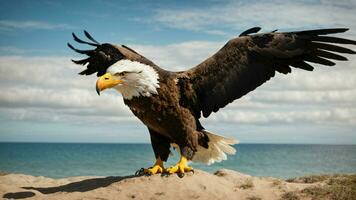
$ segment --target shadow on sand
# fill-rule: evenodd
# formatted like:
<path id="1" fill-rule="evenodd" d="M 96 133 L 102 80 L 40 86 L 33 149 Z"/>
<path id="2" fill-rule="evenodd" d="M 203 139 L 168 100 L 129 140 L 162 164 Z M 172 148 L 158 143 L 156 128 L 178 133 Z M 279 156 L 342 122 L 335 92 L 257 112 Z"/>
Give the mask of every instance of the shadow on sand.
<path id="1" fill-rule="evenodd" d="M 28 191 L 22 191 L 24 192 L 8 193 L 4 194 L 3 197 L 3 198 L 8 199 L 20 199 L 27 198 L 35 196 L 35 193 Z"/>
<path id="2" fill-rule="evenodd" d="M 74 182 L 64 185 L 52 187 L 21 187 L 24 189 L 31 190 L 35 190 L 43 194 L 50 194 L 58 192 L 85 192 L 96 189 L 102 187 L 106 187 L 116 182 L 119 182 L 125 179 L 136 177 L 138 177 L 134 175 L 130 175 L 132 176 L 115 177 L 111 176 L 109 177 L 99 178 L 95 178 L 87 179 L 76 182 Z M 30 191 L 20 191 L 22 192 L 11 193 L 7 193 L 3 195 L 3 198 L 12 199 L 21 199 L 35 196 L 35 193 L 34 193 Z"/>

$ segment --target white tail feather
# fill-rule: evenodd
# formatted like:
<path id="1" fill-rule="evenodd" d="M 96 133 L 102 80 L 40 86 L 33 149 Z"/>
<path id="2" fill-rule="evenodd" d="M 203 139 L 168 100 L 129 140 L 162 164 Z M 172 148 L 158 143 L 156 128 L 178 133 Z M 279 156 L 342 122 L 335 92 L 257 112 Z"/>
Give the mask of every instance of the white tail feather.
<path id="1" fill-rule="evenodd" d="M 209 165 L 214 163 L 215 162 L 220 162 L 227 159 L 227 155 L 226 154 L 232 155 L 236 153 L 236 149 L 231 146 L 238 143 L 238 141 L 234 139 L 226 138 L 222 136 L 205 131 L 203 132 L 208 136 L 209 140 L 208 145 L 208 149 L 205 148 L 201 146 L 198 146 L 197 151 L 194 156 L 192 160 L 194 162 L 201 162 Z"/>

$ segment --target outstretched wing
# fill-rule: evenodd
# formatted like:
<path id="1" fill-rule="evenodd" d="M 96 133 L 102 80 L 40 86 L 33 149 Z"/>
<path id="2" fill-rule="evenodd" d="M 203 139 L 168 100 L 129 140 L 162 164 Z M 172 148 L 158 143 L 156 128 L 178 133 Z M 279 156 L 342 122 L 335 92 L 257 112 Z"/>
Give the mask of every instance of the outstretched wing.
<path id="1" fill-rule="evenodd" d="M 356 41 L 349 40 L 335 37 L 327 36 L 329 34 L 340 33 L 349 30 L 345 28 L 312 30 L 295 32 L 278 32 L 274 31 L 270 33 L 248 35 L 248 34 L 257 32 L 260 28 L 254 28 L 246 31 L 237 38 L 231 40 L 221 49 L 214 55 L 195 67 L 183 73 L 183 77 L 190 83 L 190 93 L 183 95 L 192 102 L 189 106 L 194 112 L 197 118 L 202 111 L 204 117 L 208 117 L 213 112 L 217 112 L 220 108 L 252 91 L 267 81 L 275 75 L 275 71 L 285 74 L 291 73 L 291 67 L 311 71 L 315 68 L 307 62 L 330 66 L 336 65 L 331 60 L 339 60 L 343 61 L 348 59 L 336 53 L 356 54 L 355 52 L 346 48 L 334 45 L 334 43 L 341 44 L 351 44 L 356 45 Z"/>
<path id="2" fill-rule="evenodd" d="M 84 59 L 80 60 L 71 60 L 76 64 L 82 65 L 86 65 L 86 69 L 79 73 L 81 75 L 90 75 L 96 72 L 98 77 L 106 73 L 107 68 L 116 62 L 122 59 L 128 59 L 133 61 L 137 61 L 142 63 L 156 67 L 156 65 L 152 62 L 125 45 L 114 45 L 107 43 L 101 44 L 94 39 L 87 31 L 84 31 L 85 36 L 90 40 L 90 42 L 79 39 L 73 32 L 72 34 L 73 38 L 76 42 L 89 45 L 95 47 L 95 49 L 89 50 L 80 50 L 75 48 L 69 43 L 67 43 L 68 47 L 78 53 L 87 55 L 88 57 Z"/>

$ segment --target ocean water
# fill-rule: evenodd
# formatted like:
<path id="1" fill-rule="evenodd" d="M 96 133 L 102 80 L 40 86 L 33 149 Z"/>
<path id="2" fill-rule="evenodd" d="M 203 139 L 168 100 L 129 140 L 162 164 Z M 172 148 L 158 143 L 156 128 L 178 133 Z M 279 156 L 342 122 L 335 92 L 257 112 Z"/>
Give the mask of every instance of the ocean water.
<path id="1" fill-rule="evenodd" d="M 152 166 L 154 159 L 154 155 L 150 144 L 84 144 L 62 143 L 0 143 L 0 171 L 15 173 L 20 173 L 57 178 L 73 176 L 86 176 L 90 175 L 101 176 L 121 176 L 134 174 L 139 168 Z M 208 166 L 201 164 L 191 164 L 195 168 L 211 172 L 224 168 L 235 170 L 252 175 L 259 176 L 271 176 L 283 178 L 314 174 L 337 173 L 356 173 L 356 145 L 306 145 L 284 144 L 240 144 L 235 146 L 238 150 L 237 154 L 233 156 L 229 156 L 227 161 Z M 179 154 L 174 151 L 166 166 L 171 165 L 177 162 L 179 158 Z"/>

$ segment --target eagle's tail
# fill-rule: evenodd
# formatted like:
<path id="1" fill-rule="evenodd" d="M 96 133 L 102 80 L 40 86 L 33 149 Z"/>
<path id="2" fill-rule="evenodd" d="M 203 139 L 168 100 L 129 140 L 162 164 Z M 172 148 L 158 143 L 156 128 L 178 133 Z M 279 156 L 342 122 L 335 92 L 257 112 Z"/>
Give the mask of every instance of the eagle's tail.
<path id="1" fill-rule="evenodd" d="M 227 138 L 224 137 L 204 130 L 205 131 L 201 131 L 208 136 L 209 140 L 208 144 L 208 148 L 203 147 L 199 145 L 195 154 L 192 160 L 194 162 L 201 162 L 209 165 L 214 163 L 215 162 L 220 162 L 227 159 L 227 155 L 226 154 L 232 155 L 236 153 L 236 149 L 231 145 L 238 144 L 238 140 Z"/>

